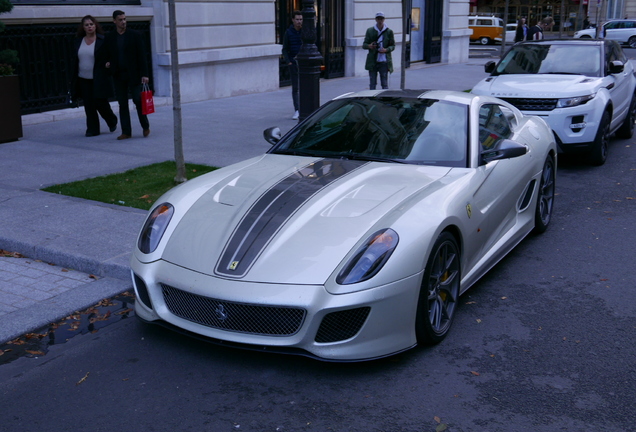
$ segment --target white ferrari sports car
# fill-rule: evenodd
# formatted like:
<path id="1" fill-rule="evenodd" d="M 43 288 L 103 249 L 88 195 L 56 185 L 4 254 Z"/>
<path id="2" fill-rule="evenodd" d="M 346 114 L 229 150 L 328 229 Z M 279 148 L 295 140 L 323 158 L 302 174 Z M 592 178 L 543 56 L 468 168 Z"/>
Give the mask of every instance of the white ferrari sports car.
<path id="1" fill-rule="evenodd" d="M 418 344 L 435 344 L 446 338 L 458 308 L 459 297 L 532 231 L 544 232 L 551 219 L 554 199 L 557 151 L 552 131 L 540 117 L 526 116 L 510 104 L 496 98 L 451 91 L 401 91 L 381 90 L 342 95 L 323 106 L 281 138 L 279 128 L 265 130 L 265 138 L 274 145 L 268 153 L 202 176 L 168 191 L 151 209 L 140 234 L 130 263 L 137 298 L 135 312 L 142 321 L 156 323 L 217 343 L 260 350 L 301 354 L 332 361 L 370 360 L 404 351 Z"/>

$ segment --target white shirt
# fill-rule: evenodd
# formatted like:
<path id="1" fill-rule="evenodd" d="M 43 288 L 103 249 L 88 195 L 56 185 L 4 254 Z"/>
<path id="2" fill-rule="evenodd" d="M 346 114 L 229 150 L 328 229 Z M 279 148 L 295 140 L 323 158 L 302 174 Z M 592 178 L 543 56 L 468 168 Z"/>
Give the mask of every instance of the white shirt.
<path id="1" fill-rule="evenodd" d="M 378 34 L 382 33 L 379 37 L 377 43 L 377 48 L 384 48 L 383 45 L 383 40 L 384 36 L 388 30 L 388 27 L 385 25 L 381 31 L 376 24 L 374 27 Z M 378 51 L 377 58 L 377 62 L 387 62 L 387 60 L 386 53 L 379 53 Z"/>
<path id="2" fill-rule="evenodd" d="M 94 55 L 96 41 L 89 45 L 85 43 L 85 39 L 83 38 L 78 51 L 79 64 L 79 68 L 78 77 L 85 79 L 93 79 L 93 71 L 95 58 Z"/>

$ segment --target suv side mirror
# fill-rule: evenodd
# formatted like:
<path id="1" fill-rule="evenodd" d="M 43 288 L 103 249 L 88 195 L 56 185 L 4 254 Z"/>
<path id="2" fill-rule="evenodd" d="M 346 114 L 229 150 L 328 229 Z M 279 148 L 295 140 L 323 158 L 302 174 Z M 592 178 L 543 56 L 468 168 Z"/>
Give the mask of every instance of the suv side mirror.
<path id="1" fill-rule="evenodd" d="M 481 160 L 486 163 L 496 160 L 498 160 L 518 157 L 527 154 L 527 148 L 526 146 L 511 140 L 505 139 L 497 143 L 496 147 L 481 151 Z"/>
<path id="2" fill-rule="evenodd" d="M 497 63 L 493 61 L 489 61 L 484 65 L 484 69 L 486 73 L 491 73 L 495 70 L 496 64 Z"/>
<path id="3" fill-rule="evenodd" d="M 276 127 L 272 127 L 265 130 L 264 129 L 263 135 L 265 140 L 269 143 L 273 145 L 278 143 L 280 140 L 282 136 L 280 128 Z"/>
<path id="4" fill-rule="evenodd" d="M 614 61 L 609 62 L 609 73 L 611 74 L 615 74 L 623 72 L 624 68 L 624 66 L 623 62 L 618 60 L 614 60 Z"/>

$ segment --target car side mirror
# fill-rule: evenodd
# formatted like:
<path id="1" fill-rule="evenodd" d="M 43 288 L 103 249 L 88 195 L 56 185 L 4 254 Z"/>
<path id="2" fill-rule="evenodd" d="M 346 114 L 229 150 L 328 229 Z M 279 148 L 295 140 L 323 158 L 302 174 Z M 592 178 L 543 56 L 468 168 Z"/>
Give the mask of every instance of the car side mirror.
<path id="1" fill-rule="evenodd" d="M 618 60 L 614 60 L 614 61 L 609 62 L 609 73 L 611 74 L 615 74 L 623 72 L 624 68 L 624 66 L 623 62 Z"/>
<path id="2" fill-rule="evenodd" d="M 511 140 L 505 139 L 499 142 L 496 146 L 490 149 L 484 150 L 481 153 L 482 162 L 486 163 L 497 160 L 513 158 L 527 154 L 527 148 L 526 146 Z"/>
<path id="3" fill-rule="evenodd" d="M 484 65 L 484 69 L 486 73 L 491 73 L 495 70 L 496 64 L 497 63 L 493 61 L 489 61 Z"/>
<path id="4" fill-rule="evenodd" d="M 279 127 L 272 127 L 265 130 L 264 129 L 263 135 L 265 140 L 269 143 L 273 145 L 277 144 L 280 140 L 282 137 L 281 131 Z"/>

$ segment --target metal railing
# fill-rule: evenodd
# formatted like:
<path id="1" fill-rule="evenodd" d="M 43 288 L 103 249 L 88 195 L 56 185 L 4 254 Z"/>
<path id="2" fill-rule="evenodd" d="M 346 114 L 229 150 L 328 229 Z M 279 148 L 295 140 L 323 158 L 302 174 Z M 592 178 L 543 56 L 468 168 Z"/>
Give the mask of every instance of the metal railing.
<path id="1" fill-rule="evenodd" d="M 17 49 L 20 62 L 15 71 L 20 77 L 21 114 L 28 114 L 60 109 L 68 107 L 67 98 L 73 71 L 72 70 L 73 47 L 78 24 L 35 24 L 31 25 L 7 25 L 5 31 L 0 34 L 0 49 Z M 128 22 L 128 27 L 140 31 L 143 35 L 147 50 L 147 63 L 151 66 L 150 33 L 150 22 Z M 114 31 L 114 25 L 110 23 L 102 24 L 105 32 Z"/>

